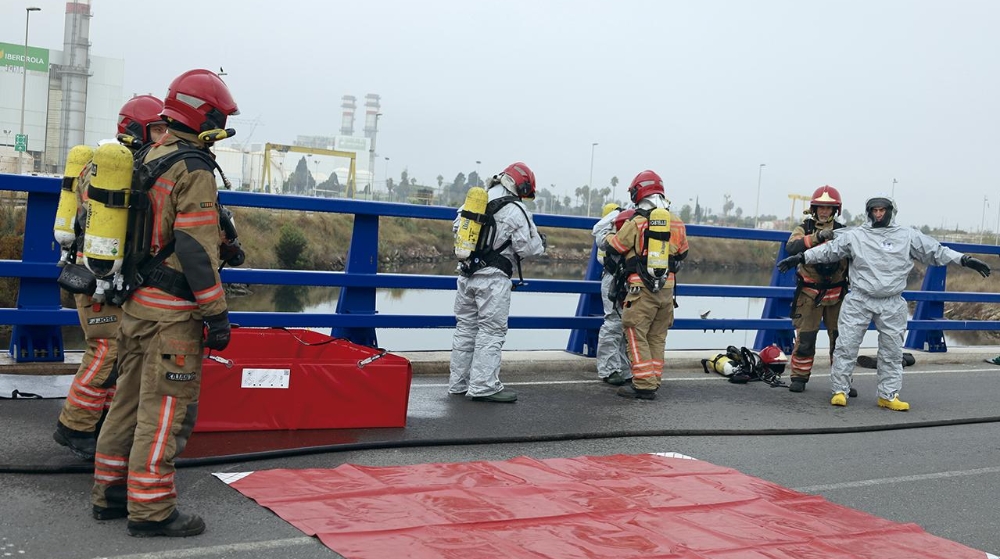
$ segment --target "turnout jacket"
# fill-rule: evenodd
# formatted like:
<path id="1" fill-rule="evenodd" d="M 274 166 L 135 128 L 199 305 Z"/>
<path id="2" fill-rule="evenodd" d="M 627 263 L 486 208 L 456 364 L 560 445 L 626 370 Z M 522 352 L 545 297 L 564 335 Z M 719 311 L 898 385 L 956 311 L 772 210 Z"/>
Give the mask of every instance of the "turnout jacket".
<path id="1" fill-rule="evenodd" d="M 175 242 L 175 251 L 160 264 L 184 275 L 196 301 L 192 302 L 149 286 L 140 287 L 123 305 L 125 312 L 140 319 L 169 322 L 201 319 L 228 310 L 219 274 L 220 260 L 220 228 L 218 220 L 217 200 L 218 194 L 213 168 L 206 162 L 197 158 L 182 158 L 156 178 L 148 194 L 152 224 L 152 236 L 150 256 L 154 256 L 171 242 Z M 143 162 L 147 164 L 176 150 L 181 142 L 204 149 L 205 145 L 194 135 L 171 129 L 146 155 Z"/>

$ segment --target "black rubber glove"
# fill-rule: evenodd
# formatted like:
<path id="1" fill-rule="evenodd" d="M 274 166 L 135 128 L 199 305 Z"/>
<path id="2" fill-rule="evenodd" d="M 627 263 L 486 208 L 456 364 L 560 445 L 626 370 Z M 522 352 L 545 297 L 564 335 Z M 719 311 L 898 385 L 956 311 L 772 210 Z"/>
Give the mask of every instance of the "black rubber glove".
<path id="1" fill-rule="evenodd" d="M 963 255 L 961 259 L 961 265 L 974 270 L 980 274 L 984 278 L 989 276 L 991 272 L 991 268 L 984 262 L 968 255 Z"/>
<path id="2" fill-rule="evenodd" d="M 538 233 L 542 243 L 543 247 L 543 249 L 547 249 L 547 236 L 539 231 Z"/>
<path id="3" fill-rule="evenodd" d="M 218 314 L 204 317 L 204 321 L 206 325 L 205 334 L 205 347 L 218 351 L 224 350 L 228 345 L 230 341 L 231 328 L 228 316 L 228 311 L 224 311 Z"/>
<path id="4" fill-rule="evenodd" d="M 783 273 L 798 266 L 799 264 L 804 262 L 804 253 L 800 253 L 795 255 L 790 256 L 778 262 L 777 265 L 779 271 Z"/>
<path id="5" fill-rule="evenodd" d="M 817 237 L 820 242 L 828 241 L 834 238 L 834 233 L 833 229 L 824 229 L 817 232 Z"/>

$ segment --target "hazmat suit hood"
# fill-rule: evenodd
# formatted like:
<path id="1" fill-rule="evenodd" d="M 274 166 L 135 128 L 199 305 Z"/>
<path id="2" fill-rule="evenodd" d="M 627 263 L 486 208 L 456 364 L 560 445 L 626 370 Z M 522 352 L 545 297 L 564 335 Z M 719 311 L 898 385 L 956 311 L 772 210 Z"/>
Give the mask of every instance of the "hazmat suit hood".
<path id="1" fill-rule="evenodd" d="M 896 227 L 896 217 L 899 210 L 897 203 L 890 197 L 886 195 L 876 195 L 867 200 L 865 206 L 865 212 L 866 220 L 863 226 L 877 229 L 881 228 Z M 871 208 L 876 206 L 880 207 L 885 206 L 887 210 L 886 214 L 880 222 L 874 222 L 870 214 Z"/>

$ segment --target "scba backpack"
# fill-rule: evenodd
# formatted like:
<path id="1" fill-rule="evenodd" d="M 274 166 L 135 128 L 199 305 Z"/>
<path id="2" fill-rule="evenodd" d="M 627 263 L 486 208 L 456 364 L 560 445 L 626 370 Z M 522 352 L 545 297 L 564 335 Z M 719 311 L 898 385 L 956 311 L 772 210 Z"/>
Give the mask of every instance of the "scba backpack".
<path id="1" fill-rule="evenodd" d="M 786 386 L 780 378 L 788 361 L 787 356 L 775 344 L 765 348 L 758 353 L 745 347 L 728 346 L 725 353 L 719 354 L 712 358 L 701 360 L 705 374 L 713 372 L 717 373 L 728 378 L 729 382 L 737 384 L 745 384 L 752 381 L 762 381 L 772 387 Z"/>

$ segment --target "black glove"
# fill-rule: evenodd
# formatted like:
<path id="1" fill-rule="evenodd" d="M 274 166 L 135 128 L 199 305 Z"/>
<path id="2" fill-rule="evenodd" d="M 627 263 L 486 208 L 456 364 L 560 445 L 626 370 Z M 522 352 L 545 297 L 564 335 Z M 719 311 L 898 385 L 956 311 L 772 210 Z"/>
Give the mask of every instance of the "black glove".
<path id="1" fill-rule="evenodd" d="M 800 264 L 804 262 L 804 253 L 800 253 L 788 257 L 778 262 L 776 267 L 783 273 L 791 269 L 795 268 Z"/>
<path id="2" fill-rule="evenodd" d="M 828 241 L 834 238 L 834 233 L 833 229 L 824 229 L 817 232 L 817 237 L 820 242 Z"/>
<path id="3" fill-rule="evenodd" d="M 204 321 L 206 325 L 204 346 L 217 351 L 224 350 L 230 342 L 231 328 L 228 316 L 228 311 L 224 311 L 218 314 L 204 317 Z"/>
<path id="4" fill-rule="evenodd" d="M 541 240 L 543 247 L 543 249 L 547 249 L 547 236 L 543 233 L 539 231 L 538 234 Z"/>
<path id="5" fill-rule="evenodd" d="M 961 259 L 961 265 L 974 270 L 980 274 L 984 278 L 989 276 L 991 272 L 991 268 L 983 261 L 967 255 L 963 255 Z"/>

